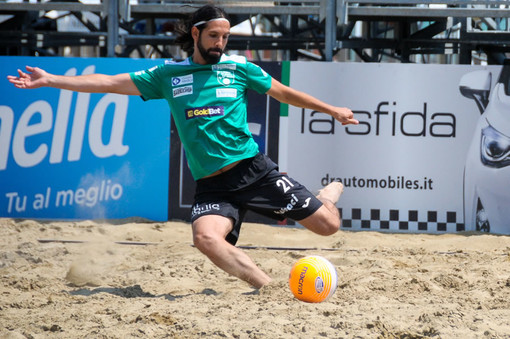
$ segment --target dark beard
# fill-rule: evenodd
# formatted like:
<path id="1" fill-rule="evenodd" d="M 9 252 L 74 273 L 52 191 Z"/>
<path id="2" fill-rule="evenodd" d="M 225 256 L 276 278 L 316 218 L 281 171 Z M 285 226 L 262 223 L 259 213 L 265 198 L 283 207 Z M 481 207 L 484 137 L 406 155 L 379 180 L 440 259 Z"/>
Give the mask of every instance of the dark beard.
<path id="1" fill-rule="evenodd" d="M 207 50 L 203 47 L 200 41 L 197 43 L 198 51 L 206 62 L 208 64 L 215 64 L 219 62 L 224 51 L 219 48 L 211 48 Z M 212 54 L 209 52 L 216 52 L 220 53 L 218 55 Z"/>

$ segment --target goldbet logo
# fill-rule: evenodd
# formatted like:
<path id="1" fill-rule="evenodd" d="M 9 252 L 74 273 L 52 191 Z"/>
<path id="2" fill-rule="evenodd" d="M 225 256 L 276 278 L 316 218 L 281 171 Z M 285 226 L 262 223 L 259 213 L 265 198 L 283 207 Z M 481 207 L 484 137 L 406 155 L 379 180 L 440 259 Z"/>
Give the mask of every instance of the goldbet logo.
<path id="1" fill-rule="evenodd" d="M 224 107 L 222 106 L 207 106 L 203 107 L 191 108 L 185 110 L 186 118 L 186 119 L 190 119 L 198 117 L 209 117 L 213 116 L 224 115 Z"/>

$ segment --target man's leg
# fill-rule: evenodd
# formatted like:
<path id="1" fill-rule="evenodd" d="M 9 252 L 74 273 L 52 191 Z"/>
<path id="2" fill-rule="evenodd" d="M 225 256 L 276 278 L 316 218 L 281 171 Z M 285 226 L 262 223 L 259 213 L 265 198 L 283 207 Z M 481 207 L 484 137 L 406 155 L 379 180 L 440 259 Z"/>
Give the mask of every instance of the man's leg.
<path id="1" fill-rule="evenodd" d="M 258 267 L 243 251 L 227 242 L 225 239 L 226 235 L 233 229 L 233 219 L 217 215 L 205 215 L 195 220 L 192 225 L 194 245 L 204 254 L 217 266 L 226 272 L 243 280 L 256 288 L 260 288 L 270 282 L 271 278 Z"/>
<path id="2" fill-rule="evenodd" d="M 336 204 L 340 197 L 343 191 L 343 184 L 339 182 L 332 182 L 323 189 L 319 191 L 317 198 L 324 204 L 315 213 L 308 217 L 299 221 L 299 223 L 315 233 L 326 236 L 331 235 L 337 232 L 341 225 L 341 219 Z"/>

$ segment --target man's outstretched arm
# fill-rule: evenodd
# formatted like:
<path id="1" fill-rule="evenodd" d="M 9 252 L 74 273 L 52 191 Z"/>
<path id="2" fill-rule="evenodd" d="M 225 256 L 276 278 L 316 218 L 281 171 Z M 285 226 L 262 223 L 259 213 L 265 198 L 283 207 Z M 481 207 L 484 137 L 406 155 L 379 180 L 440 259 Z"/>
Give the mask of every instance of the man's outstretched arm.
<path id="1" fill-rule="evenodd" d="M 274 79 L 272 81 L 271 88 L 266 93 L 277 100 L 284 103 L 303 108 L 306 108 L 329 114 L 344 125 L 351 124 L 359 124 L 358 120 L 354 119 L 353 113 L 350 109 L 343 107 L 338 107 L 330 105 L 310 95 L 287 86 Z"/>
<path id="2" fill-rule="evenodd" d="M 129 95 L 140 95 L 140 92 L 133 82 L 128 73 L 124 73 L 115 75 L 93 74 L 74 76 L 65 76 L 52 74 L 47 72 L 40 68 L 36 67 L 26 66 L 26 73 L 18 69 L 18 76 L 7 76 L 8 81 L 12 83 L 15 87 L 23 89 L 34 89 L 42 87 L 51 87 L 79 92 L 98 93 L 115 93 Z"/>

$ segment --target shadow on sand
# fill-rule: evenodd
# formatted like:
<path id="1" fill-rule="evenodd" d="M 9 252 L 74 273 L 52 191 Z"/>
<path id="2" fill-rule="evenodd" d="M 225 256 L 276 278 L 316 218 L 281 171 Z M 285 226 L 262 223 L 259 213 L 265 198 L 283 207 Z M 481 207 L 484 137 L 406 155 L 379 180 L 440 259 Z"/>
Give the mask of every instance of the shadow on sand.
<path id="1" fill-rule="evenodd" d="M 205 289 L 200 292 L 180 295 L 165 294 L 159 295 L 155 295 L 148 292 L 143 291 L 140 285 L 136 285 L 132 286 L 119 288 L 117 287 L 99 287 L 92 289 L 87 288 L 83 288 L 69 292 L 69 294 L 76 296 L 91 296 L 100 293 L 108 293 L 117 296 L 125 298 L 159 298 L 164 297 L 166 300 L 173 301 L 180 298 L 184 298 L 191 295 L 201 294 L 206 295 L 218 295 L 219 293 L 212 289 Z"/>

